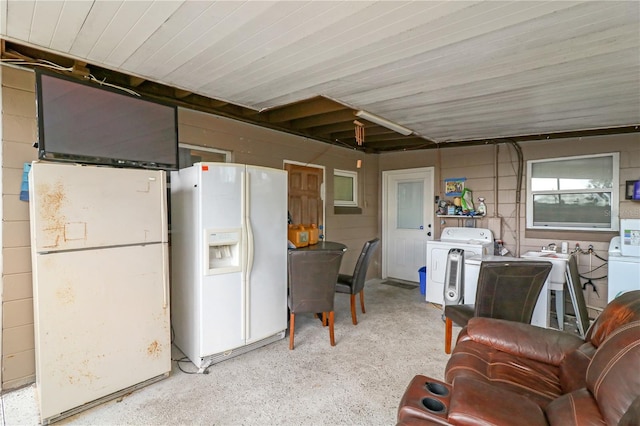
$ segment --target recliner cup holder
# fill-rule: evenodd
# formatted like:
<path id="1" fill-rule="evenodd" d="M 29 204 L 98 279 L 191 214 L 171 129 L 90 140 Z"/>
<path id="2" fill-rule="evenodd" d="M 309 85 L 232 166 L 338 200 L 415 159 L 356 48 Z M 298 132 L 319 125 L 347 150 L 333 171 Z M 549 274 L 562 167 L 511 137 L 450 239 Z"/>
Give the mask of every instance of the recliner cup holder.
<path id="1" fill-rule="evenodd" d="M 425 388 L 431 393 L 438 396 L 446 396 L 450 393 L 449 392 L 448 388 L 444 385 L 439 383 L 433 382 L 426 382 L 425 384 Z"/>
<path id="2" fill-rule="evenodd" d="M 443 413 L 446 411 L 446 407 L 444 403 L 436 399 L 428 397 L 424 397 L 421 401 L 424 408 L 431 412 L 436 413 Z"/>

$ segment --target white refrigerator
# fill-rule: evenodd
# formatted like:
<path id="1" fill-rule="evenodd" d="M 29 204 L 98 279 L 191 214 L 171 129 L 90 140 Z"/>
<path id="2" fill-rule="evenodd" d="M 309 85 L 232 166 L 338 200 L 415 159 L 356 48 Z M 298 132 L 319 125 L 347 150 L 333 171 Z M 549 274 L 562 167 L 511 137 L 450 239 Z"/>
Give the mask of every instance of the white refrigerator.
<path id="1" fill-rule="evenodd" d="M 44 425 L 168 376 L 171 366 L 166 190 L 166 175 L 164 171 L 141 170 L 40 162 L 34 162 L 29 175 L 35 340 L 36 381 L 41 420 Z"/>
<path id="2" fill-rule="evenodd" d="M 229 163 L 197 163 L 190 167 L 171 173 L 171 246 L 172 268 L 172 324 L 174 331 L 174 343 L 202 372 L 210 365 L 283 338 L 287 327 L 287 173 L 283 170 Z"/>

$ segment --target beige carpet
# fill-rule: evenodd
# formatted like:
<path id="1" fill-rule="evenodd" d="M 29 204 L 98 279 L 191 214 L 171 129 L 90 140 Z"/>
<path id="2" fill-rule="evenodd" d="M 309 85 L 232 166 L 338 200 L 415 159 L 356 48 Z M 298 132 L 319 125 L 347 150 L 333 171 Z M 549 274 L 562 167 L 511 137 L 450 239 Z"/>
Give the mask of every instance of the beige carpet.
<path id="1" fill-rule="evenodd" d="M 215 425 L 394 425 L 399 400 L 410 380 L 417 374 L 426 374 L 442 380 L 447 357 L 443 350 L 444 326 L 439 308 L 425 302 L 418 287 L 409 289 L 383 284 L 378 279 L 368 282 L 365 293 L 366 314 L 359 313 L 359 325 L 351 325 L 348 295 L 336 295 L 336 347 L 330 347 L 328 329 L 310 315 L 298 315 L 296 321 L 295 350 L 288 350 L 288 338 L 212 366 L 206 374 L 192 375 L 181 372 L 175 365 L 169 378 L 128 395 L 120 401 L 112 401 L 59 422 L 63 424 L 107 425 Z M 184 370 L 196 370 L 191 363 L 181 364 Z"/>

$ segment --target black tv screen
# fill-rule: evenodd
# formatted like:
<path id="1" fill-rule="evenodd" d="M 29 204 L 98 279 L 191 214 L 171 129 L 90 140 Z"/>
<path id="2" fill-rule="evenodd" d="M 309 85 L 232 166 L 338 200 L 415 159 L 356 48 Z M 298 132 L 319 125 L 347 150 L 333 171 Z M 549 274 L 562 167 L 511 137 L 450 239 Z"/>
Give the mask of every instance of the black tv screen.
<path id="1" fill-rule="evenodd" d="M 36 72 L 39 138 L 38 147 L 40 159 L 44 159 L 116 166 L 174 170 L 178 168 L 177 107 L 127 94 L 122 91 L 99 86 L 95 83 L 84 82 L 42 72 Z"/>

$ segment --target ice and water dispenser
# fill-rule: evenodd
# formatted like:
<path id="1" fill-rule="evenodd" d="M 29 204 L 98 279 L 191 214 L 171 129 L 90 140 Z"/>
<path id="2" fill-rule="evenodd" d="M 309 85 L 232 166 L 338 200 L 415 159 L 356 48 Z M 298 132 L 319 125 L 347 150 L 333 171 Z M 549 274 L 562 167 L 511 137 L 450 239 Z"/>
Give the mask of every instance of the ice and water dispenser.
<path id="1" fill-rule="evenodd" d="M 241 271 L 241 229 L 233 229 L 231 230 L 206 230 L 205 241 L 205 266 L 207 275 Z"/>

